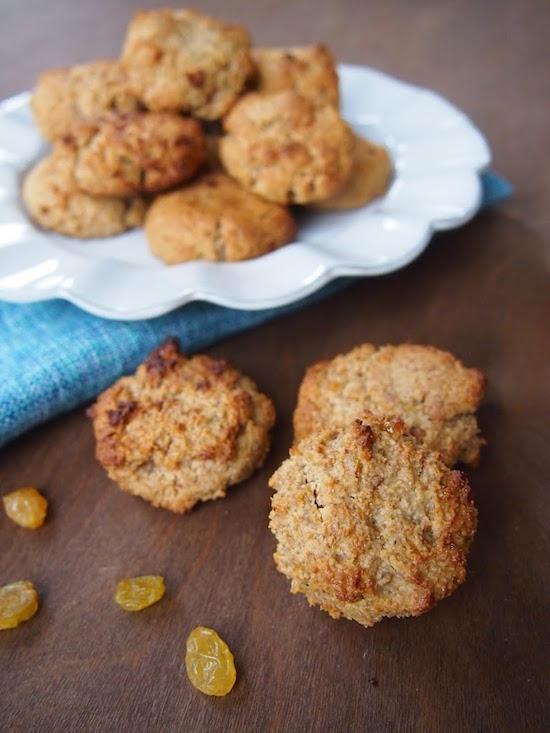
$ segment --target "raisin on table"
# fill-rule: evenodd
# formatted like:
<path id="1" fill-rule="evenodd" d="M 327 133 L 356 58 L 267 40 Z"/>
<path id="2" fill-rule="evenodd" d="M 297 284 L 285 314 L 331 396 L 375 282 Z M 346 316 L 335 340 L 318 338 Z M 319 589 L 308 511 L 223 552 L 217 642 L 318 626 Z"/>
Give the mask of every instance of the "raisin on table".
<path id="1" fill-rule="evenodd" d="M 115 602 L 122 608 L 127 611 L 140 611 L 158 602 L 165 595 L 165 586 L 163 576 L 157 576 L 149 575 L 132 578 L 122 580 L 118 583 L 115 595 Z"/>
<path id="2" fill-rule="evenodd" d="M 207 695 L 224 696 L 230 692 L 236 682 L 236 672 L 233 655 L 227 645 L 213 629 L 201 626 L 197 626 L 190 634 L 187 640 L 185 661 L 187 674 L 192 684 L 199 690 Z"/>
<path id="3" fill-rule="evenodd" d="M 22 527 L 34 529 L 41 527 L 45 520 L 47 512 L 48 504 L 47 500 L 34 487 L 25 487 L 6 494 L 2 498 L 6 514 L 13 521 Z"/>
<path id="4" fill-rule="evenodd" d="M 0 630 L 11 629 L 30 619 L 37 612 L 39 605 L 37 592 L 33 585 L 30 581 L 19 581 L 0 587 Z"/>

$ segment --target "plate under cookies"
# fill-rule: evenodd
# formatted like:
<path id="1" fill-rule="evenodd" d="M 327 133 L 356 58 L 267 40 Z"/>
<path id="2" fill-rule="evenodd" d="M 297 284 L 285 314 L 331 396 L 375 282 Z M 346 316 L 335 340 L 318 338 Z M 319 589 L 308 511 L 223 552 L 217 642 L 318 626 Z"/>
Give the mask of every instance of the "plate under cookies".
<path id="1" fill-rule="evenodd" d="M 117 320 L 135 320 L 162 315 L 188 302 L 202 300 L 244 310 L 256 310 L 288 304 L 302 298 L 339 276 L 374 276 L 394 271 L 410 263 L 425 249 L 435 231 L 458 227 L 473 217 L 481 205 L 481 174 L 492 158 L 484 136 L 463 113 L 439 95 L 364 66 L 339 65 L 343 116 L 356 132 L 390 149 L 395 174 L 386 195 L 355 211 L 323 213 L 299 212 L 297 241 L 256 259 L 231 263 L 195 261 L 167 267 L 150 253 L 142 229 L 109 238 L 83 241 L 41 231 L 30 223 L 20 200 L 20 177 L 47 150 L 29 113 L 29 93 L 23 93 L 0 103 L 0 298 L 12 302 L 31 302 L 61 297 L 94 314 Z"/>

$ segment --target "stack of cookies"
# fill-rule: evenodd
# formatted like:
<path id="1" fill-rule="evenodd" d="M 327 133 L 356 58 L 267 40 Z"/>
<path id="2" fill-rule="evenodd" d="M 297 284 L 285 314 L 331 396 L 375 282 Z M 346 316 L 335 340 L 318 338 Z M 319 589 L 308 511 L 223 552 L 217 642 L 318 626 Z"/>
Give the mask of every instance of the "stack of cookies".
<path id="1" fill-rule="evenodd" d="M 466 368 L 454 356 L 433 347 L 407 344 L 379 347 L 366 343 L 348 353 L 309 367 L 300 388 L 294 418 L 295 442 L 289 457 L 272 476 L 270 484 L 274 491 L 269 525 L 278 542 L 274 557 L 278 569 L 290 579 L 292 592 L 305 594 L 310 604 L 319 606 L 335 618 L 343 616 L 369 627 L 386 616 L 416 616 L 430 609 L 438 601 L 450 595 L 465 580 L 467 555 L 477 524 L 477 515 L 466 476 L 453 468 L 457 463 L 476 465 L 482 443 L 475 414 L 484 393 L 485 377 L 479 370 Z"/>
<path id="2" fill-rule="evenodd" d="M 256 257 L 292 241 L 297 230 L 289 205 L 305 205 L 326 210 L 359 207 L 385 191 L 392 171 L 386 150 L 356 137 L 340 116 L 338 78 L 331 53 L 322 45 L 302 48 L 252 49 L 248 31 L 191 10 L 162 10 L 140 11 L 129 24 L 120 60 L 104 60 L 42 74 L 32 97 L 32 110 L 39 130 L 52 145 L 52 153 L 33 168 L 23 182 L 23 198 L 30 215 L 39 226 L 70 236 L 83 238 L 111 236 L 143 223 L 152 252 L 169 264 L 196 259 L 227 261 Z"/>

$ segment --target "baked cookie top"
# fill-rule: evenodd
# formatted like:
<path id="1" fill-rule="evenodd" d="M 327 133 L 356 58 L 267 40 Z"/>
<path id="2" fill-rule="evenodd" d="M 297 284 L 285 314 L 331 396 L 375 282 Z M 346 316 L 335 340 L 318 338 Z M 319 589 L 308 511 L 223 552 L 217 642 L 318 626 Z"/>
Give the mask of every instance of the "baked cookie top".
<path id="1" fill-rule="evenodd" d="M 105 112 L 128 113 L 136 111 L 141 107 L 137 97 L 131 90 L 128 77 L 119 61 L 99 60 L 93 62 L 62 69 L 51 70 L 40 75 L 31 99 L 31 108 L 37 125 L 41 133 L 47 140 L 52 141 L 57 137 L 68 134 L 79 119 L 96 116 Z"/>
<path id="2" fill-rule="evenodd" d="M 480 449 L 484 442 L 479 433 L 475 413 L 484 394 L 486 379 L 480 370 L 467 368 L 451 354 L 430 346 L 407 344 L 379 347 L 366 343 L 330 360 L 322 361 L 309 368 L 300 387 L 294 418 L 295 441 L 299 441 L 307 435 L 331 425 L 347 424 L 367 410 L 380 417 L 402 418 L 407 426 L 428 448 L 438 451 L 447 465 L 451 466 L 457 463 L 474 464 L 478 461 Z"/>
<path id="3" fill-rule="evenodd" d="M 334 59 L 329 49 L 323 43 L 311 46 L 282 48 L 256 48 L 251 51 L 256 68 L 256 89 L 260 92 L 271 93 L 291 89 L 315 103 L 332 105 L 339 108 L 339 84 Z"/>
<path id="4" fill-rule="evenodd" d="M 253 381 L 222 360 L 200 355 L 188 358 L 181 353 L 176 342 L 171 338 L 153 352 L 132 376 L 123 377 L 101 395 L 89 411 L 97 443 L 96 456 L 109 475 L 122 489 L 175 512 L 186 512 L 197 502 L 224 496 L 227 487 L 247 478 L 263 461 L 269 447 L 269 432 L 276 416 L 271 399 L 259 392 Z"/>
<path id="5" fill-rule="evenodd" d="M 353 157 L 353 135 L 334 107 L 316 105 L 293 91 L 285 91 L 271 94 L 249 93 L 240 99 L 223 121 L 227 134 L 220 142 L 220 156 L 225 169 L 243 185 L 261 196 L 280 203 L 308 203 L 326 198 L 342 188 L 351 173 Z"/>
<path id="6" fill-rule="evenodd" d="M 206 120 L 220 119 L 242 91 L 254 68 L 249 52 L 251 40 L 243 26 L 226 24 L 216 19 L 188 9 L 178 10 L 163 9 L 138 12 L 129 24 L 122 54 L 122 61 L 130 75 L 134 90 L 147 107 L 156 111 L 184 111 Z"/>
<path id="7" fill-rule="evenodd" d="M 124 200 L 113 197 L 100 197 L 87 194 L 78 189 L 74 176 L 76 153 L 72 151 L 57 151 L 35 165 L 24 179 L 22 189 L 22 198 L 32 220 L 44 229 L 53 230 L 63 235 L 81 238 L 88 238 L 112 236 L 142 224 L 147 204 L 140 198 L 132 198 Z"/>
<path id="8" fill-rule="evenodd" d="M 365 205 L 386 192 L 392 175 L 392 162 L 388 152 L 383 146 L 379 146 L 359 136 L 355 136 L 352 173 L 343 188 L 332 197 L 310 205 L 318 211 L 331 211 L 355 209 Z"/>
<path id="9" fill-rule="evenodd" d="M 129 196 L 138 193 L 154 193 L 166 189 L 191 178 L 206 159 L 206 141 L 200 123 L 196 120 L 169 113 L 136 112 L 128 115 L 106 115 L 93 119 L 78 122 L 69 134 L 55 141 L 57 147 L 75 150 L 77 154 L 74 173 L 78 186 L 85 192 L 97 195 Z"/>
<path id="10" fill-rule="evenodd" d="M 428 611 L 434 603 L 451 594 L 466 577 L 466 555 L 476 527 L 477 515 L 465 475 L 446 467 L 437 453 L 427 450 L 406 432 L 403 422 L 381 419 L 368 415 L 339 428 L 323 430 L 303 440 L 270 479 L 270 485 L 275 491 L 269 525 L 278 542 L 274 557 L 278 569 L 290 579 L 292 593 L 305 593 L 311 605 L 316 604 L 336 618 L 340 615 L 369 627 L 385 616 L 412 616 Z"/>
<path id="11" fill-rule="evenodd" d="M 241 260 L 262 255 L 293 240 L 297 227 L 287 208 L 278 204 L 264 200 L 247 191 L 223 173 L 215 172 L 206 175 L 182 189 L 158 197 L 149 210 L 145 226 L 146 233 L 152 252 L 169 264 L 198 259 L 225 261 Z"/>

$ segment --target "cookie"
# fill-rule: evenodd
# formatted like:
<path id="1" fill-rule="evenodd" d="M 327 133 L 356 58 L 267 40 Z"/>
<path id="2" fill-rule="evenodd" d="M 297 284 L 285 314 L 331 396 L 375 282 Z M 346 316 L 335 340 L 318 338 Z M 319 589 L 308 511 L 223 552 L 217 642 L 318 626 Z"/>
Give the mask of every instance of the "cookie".
<path id="1" fill-rule="evenodd" d="M 356 136 L 353 160 L 353 166 L 351 175 L 343 189 L 334 196 L 311 205 L 318 211 L 331 211 L 355 209 L 365 205 L 386 192 L 392 175 L 392 164 L 390 156 L 385 148 L 374 144 L 363 138 Z"/>
<path id="2" fill-rule="evenodd" d="M 194 119 L 168 113 L 137 112 L 127 115 L 107 115 L 77 123 L 69 134 L 57 140 L 56 146 L 76 152 L 76 160 L 74 173 L 78 186 L 85 192 L 96 195 L 130 196 L 135 194 L 159 192 L 187 180 L 193 176 L 206 159 L 206 141 L 200 123 Z"/>
<path id="3" fill-rule="evenodd" d="M 146 217 L 145 230 L 152 252 L 169 264 L 198 259 L 225 261 L 243 260 L 261 255 L 293 240 L 296 230 L 295 222 L 286 207 L 261 199 L 245 189 L 221 172 L 212 172 L 180 190 L 157 197 Z"/>
<path id="4" fill-rule="evenodd" d="M 86 64 L 49 71 L 39 76 L 31 101 L 31 108 L 36 123 L 42 135 L 49 141 L 69 133 L 76 122 L 82 118 L 93 117 L 106 112 L 114 112 L 123 114 L 137 111 L 140 107 L 140 103 L 136 95 L 130 89 L 128 76 L 120 63 L 116 61 L 100 60 Z"/>
<path id="5" fill-rule="evenodd" d="M 353 135 L 334 107 L 329 105 L 317 106 L 292 90 L 270 94 L 250 93 L 241 98 L 223 121 L 227 133 L 220 142 L 220 156 L 225 169 L 244 186 L 259 195 L 276 202 L 304 204 L 328 198 L 341 189 L 351 174 L 354 142 Z"/>
<path id="6" fill-rule="evenodd" d="M 98 197 L 81 192 L 78 188 L 74 176 L 75 154 L 57 151 L 34 166 L 24 179 L 22 190 L 23 201 L 33 221 L 42 228 L 55 231 L 66 236 L 88 238 L 113 236 L 131 228 L 141 225 L 145 213 L 146 205 L 142 199 L 136 198 L 124 200 L 113 197 Z"/>
<path id="7" fill-rule="evenodd" d="M 272 476 L 270 484 L 274 491 L 269 525 L 278 542 L 274 557 L 278 570 L 291 580 L 291 592 L 305 594 L 310 604 L 319 606 L 334 618 L 344 617 L 369 627 L 384 617 L 419 615 L 450 594 L 465 580 L 467 553 L 476 528 L 477 514 L 464 473 L 447 468 L 437 453 L 426 449 L 407 433 L 402 422 L 375 418 L 369 415 L 341 427 L 312 434 L 291 451 L 291 455 Z"/>
<path id="8" fill-rule="evenodd" d="M 484 393 L 486 379 L 480 370 L 467 368 L 451 354 L 429 346 L 406 344 L 379 347 L 366 343 L 330 360 L 319 362 L 308 369 L 300 388 L 294 418 L 295 441 L 299 441 L 309 434 L 329 426 L 344 424 L 368 411 L 380 417 L 402 418 L 409 429 L 429 448 L 439 452 L 447 465 L 452 466 L 458 462 L 475 466 L 479 458 L 480 449 L 484 442 L 480 435 L 475 414 Z"/>
<path id="9" fill-rule="evenodd" d="M 339 108 L 339 84 L 333 56 L 325 45 L 319 44 L 313 46 L 282 48 L 256 48 L 251 52 L 256 68 L 255 87 L 258 92 L 271 93 L 291 89 L 315 103 L 332 105 Z"/>
<path id="10" fill-rule="evenodd" d="M 169 339 L 153 352 L 138 368 L 134 375 L 123 377 L 99 396 L 88 412 L 92 419 L 96 442 L 96 456 L 111 478 L 123 490 L 147 500 L 152 504 L 179 513 L 188 512 L 197 502 L 224 497 L 228 487 L 242 481 L 261 465 L 269 449 L 269 433 L 276 417 L 271 399 L 259 392 L 253 381 L 222 360 L 200 355 L 188 358 L 181 353 L 175 340 Z"/>
<path id="11" fill-rule="evenodd" d="M 242 26 L 225 24 L 218 20 L 189 9 L 181 10 L 160 9 L 136 13 L 129 26 L 122 54 L 122 61 L 128 71 L 135 91 L 149 109 L 156 111 L 182 111 L 206 120 L 215 120 L 225 114 L 241 92 L 253 71 L 253 66 L 249 51 L 250 41 L 248 34 Z"/>

